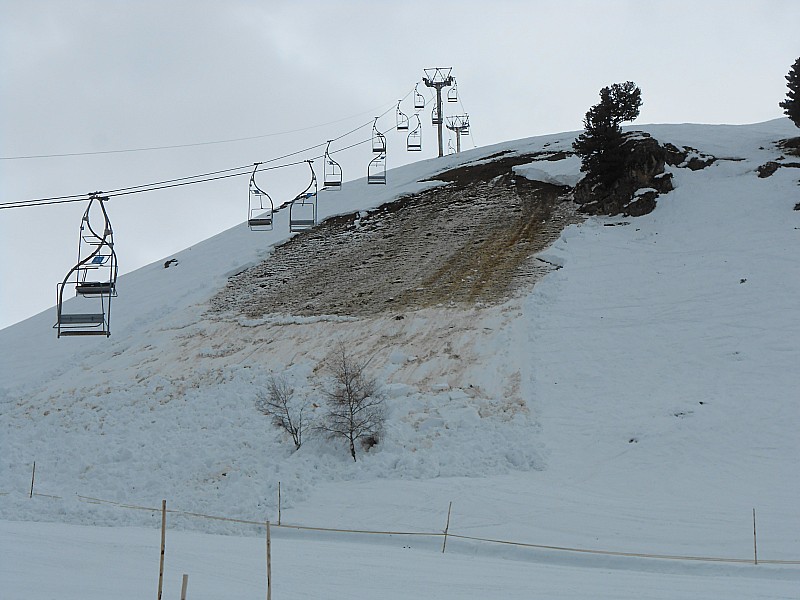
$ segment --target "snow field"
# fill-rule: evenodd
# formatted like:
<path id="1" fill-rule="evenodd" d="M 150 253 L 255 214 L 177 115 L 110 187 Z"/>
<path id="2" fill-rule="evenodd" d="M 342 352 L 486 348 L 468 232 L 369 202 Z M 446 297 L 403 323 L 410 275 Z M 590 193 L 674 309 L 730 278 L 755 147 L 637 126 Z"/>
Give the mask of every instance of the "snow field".
<path id="1" fill-rule="evenodd" d="M 96 589 L 83 581 L 95 561 L 121 553 L 120 598 L 154 592 L 158 533 L 120 526 L 153 526 L 151 513 L 80 503 L 74 493 L 157 507 L 163 497 L 176 509 L 255 520 L 274 518 L 277 481 L 284 492 L 283 522 L 354 529 L 442 531 L 449 501 L 453 501 L 451 533 L 532 543 L 642 553 L 749 558 L 752 554 L 752 508 L 758 511 L 759 557 L 776 560 L 800 559 L 799 478 L 800 448 L 796 366 L 800 361 L 800 267 L 797 262 L 800 231 L 796 174 L 782 168 L 767 180 L 756 177 L 755 168 L 777 156 L 772 141 L 797 133 L 785 119 L 751 126 L 647 126 L 655 138 L 726 158 L 701 171 L 673 168 L 676 190 L 660 198 L 655 212 L 636 219 L 594 219 L 570 228 L 541 257 L 560 266 L 525 297 L 498 307 L 470 310 L 444 308 L 363 320 L 277 316 L 258 322 L 204 320 L 205 301 L 231 274 L 260 258 L 283 232 L 253 237 L 241 226 L 178 254 L 177 268 L 154 264 L 122 278 L 111 340 L 54 341 L 51 315 L 41 315 L 1 332 L 0 382 L 0 514 L 3 538 L 18 540 L 19 553 L 4 546 L 0 582 L 17 597 L 50 598 L 56 585 L 90 599 L 116 586 L 99 574 Z M 531 593 L 567 598 L 612 597 L 795 598 L 800 579 L 795 566 L 716 565 L 498 548 L 451 538 L 444 558 L 435 548 L 286 535 L 283 574 L 287 597 L 353 596 L 353 589 L 390 598 L 418 594 L 440 597 L 531 597 Z M 386 383 L 390 416 L 384 441 L 354 464 L 341 449 L 322 439 L 310 439 L 297 454 L 253 407 L 253 389 L 271 372 L 285 372 L 312 398 L 320 365 L 337 340 L 346 341 L 360 359 L 374 356 L 375 374 Z M 240 527 L 176 517 L 168 538 L 198 552 L 182 563 L 206 583 L 190 579 L 190 598 L 234 593 L 262 597 L 261 566 L 238 570 L 237 564 L 256 564 L 261 538 L 217 537 L 190 531 L 254 534 Z M 397 193 L 420 188 L 434 161 L 399 169 L 396 188 L 344 195 L 323 210 L 367 209 Z M 507 145 L 518 152 L 571 141 L 565 134 Z M 58 537 L 86 539 L 73 543 L 75 562 L 47 548 Z M 64 498 L 26 498 L 32 460 L 37 460 L 37 490 Z M 116 525 L 124 544 L 103 541 L 104 529 L 57 524 Z M 138 535 L 154 539 L 145 562 Z M 47 566 L 36 584 L 29 564 Z M 206 564 L 221 564 L 219 581 Z M 223 549 L 201 557 L 201 546 Z M 551 176 L 567 176 L 556 162 Z M 181 585 L 177 570 L 168 585 Z"/>
<path id="2" fill-rule="evenodd" d="M 387 598 L 432 597 L 444 599 L 502 597 L 513 599 L 536 596 L 581 600 L 585 598 L 634 599 L 642 598 L 668 599 L 701 596 L 708 599 L 793 598 L 798 580 L 781 578 L 780 572 L 769 567 L 697 565 L 681 569 L 616 568 L 600 561 L 593 566 L 570 563 L 532 562 L 469 554 L 450 547 L 444 555 L 439 547 L 404 539 L 392 544 L 363 543 L 333 538 L 310 543 L 273 530 L 271 549 L 273 598 L 350 598 L 354 595 Z M 0 550 L 4 588 L 9 597 L 30 597 L 30 563 L 38 565 L 37 597 L 70 600 L 96 600 L 112 594 L 119 598 L 139 598 L 154 595 L 157 588 L 160 534 L 156 529 L 84 527 L 72 525 L 0 522 L 0 530 L 7 543 Z M 179 598 L 183 573 L 189 574 L 187 597 L 196 600 L 232 597 L 244 600 L 266 596 L 265 536 L 243 538 L 184 532 L 167 532 L 163 598 Z"/>

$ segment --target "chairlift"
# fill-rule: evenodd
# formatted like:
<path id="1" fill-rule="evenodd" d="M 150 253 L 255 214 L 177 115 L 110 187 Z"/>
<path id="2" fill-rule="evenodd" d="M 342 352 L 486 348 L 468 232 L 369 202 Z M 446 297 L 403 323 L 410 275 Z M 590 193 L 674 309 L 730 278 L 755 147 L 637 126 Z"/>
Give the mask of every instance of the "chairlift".
<path id="1" fill-rule="evenodd" d="M 452 138 L 449 138 L 448 141 L 448 154 L 452 154 L 456 153 L 456 149 L 453 147 L 452 142 Z"/>
<path id="2" fill-rule="evenodd" d="M 372 135 L 372 151 L 375 153 L 386 153 L 386 139 L 384 135 L 378 130 L 377 126 L 377 122 L 379 117 L 375 117 L 375 120 L 373 124 Z"/>
<path id="3" fill-rule="evenodd" d="M 312 228 L 316 224 L 317 208 L 317 196 L 318 188 L 317 179 L 313 167 L 313 161 L 307 160 L 309 166 L 311 171 L 311 180 L 307 187 L 291 201 L 289 208 L 289 226 L 290 232 L 296 232 L 306 230 Z"/>
<path id="4" fill-rule="evenodd" d="M 422 151 L 422 128 L 418 113 L 414 115 L 417 122 L 415 128 L 411 130 L 407 137 L 407 151 Z"/>
<path id="5" fill-rule="evenodd" d="M 447 94 L 447 102 L 458 102 L 458 96 L 457 83 L 454 77 L 453 79 L 453 84 L 451 88 Z"/>
<path id="6" fill-rule="evenodd" d="M 423 109 L 425 106 L 425 99 L 423 95 L 418 91 L 418 87 L 419 83 L 416 83 L 414 90 L 414 106 L 415 110 Z"/>
<path id="7" fill-rule="evenodd" d="M 401 111 L 400 106 L 401 101 L 398 101 L 396 112 L 396 130 L 409 130 L 409 120 L 408 116 Z"/>
<path id="8" fill-rule="evenodd" d="M 434 105 L 434 106 L 431 113 L 431 119 L 432 125 L 438 125 L 442 123 L 442 119 L 438 109 L 438 105 Z"/>
<path id="9" fill-rule="evenodd" d="M 386 184 L 386 154 L 382 153 L 371 160 L 368 165 L 367 184 Z"/>
<path id="10" fill-rule="evenodd" d="M 253 172 L 250 179 L 249 188 L 248 219 L 248 227 L 253 231 L 268 231 L 273 229 L 273 219 L 274 205 L 272 200 L 268 193 L 261 189 L 256 182 L 255 177 L 258 167 L 261 163 L 255 163 Z"/>
<path id="11" fill-rule="evenodd" d="M 342 170 L 340 164 L 331 158 L 329 151 L 330 144 L 332 140 L 329 139 L 324 156 L 323 187 L 326 188 L 332 188 L 337 190 L 341 190 L 342 180 Z"/>
<path id="12" fill-rule="evenodd" d="M 113 232 L 104 204 L 108 198 L 92 193 L 81 221 L 77 263 L 69 271 L 62 282 L 57 284 L 57 321 L 53 328 L 57 330 L 57 337 L 70 336 L 110 335 L 110 318 L 111 298 L 117 296 L 116 283 L 118 269 L 113 239 Z M 64 290 L 71 285 L 75 286 L 75 298 L 71 303 L 71 308 L 77 306 L 82 312 L 65 312 L 64 299 Z M 91 211 L 94 206 L 99 206 L 99 211 Z M 99 215 L 100 219 L 93 215 Z"/>

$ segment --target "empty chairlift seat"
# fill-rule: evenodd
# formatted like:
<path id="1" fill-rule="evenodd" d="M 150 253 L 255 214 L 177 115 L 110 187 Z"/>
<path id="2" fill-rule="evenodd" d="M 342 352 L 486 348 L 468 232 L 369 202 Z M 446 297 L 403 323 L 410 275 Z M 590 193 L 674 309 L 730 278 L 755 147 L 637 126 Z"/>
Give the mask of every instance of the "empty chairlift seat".
<path id="1" fill-rule="evenodd" d="M 423 95 L 418 91 L 418 87 L 419 83 L 417 83 L 414 90 L 413 94 L 414 98 L 414 106 L 415 110 L 419 110 L 425 108 L 425 99 Z"/>
<path id="2" fill-rule="evenodd" d="M 342 180 L 342 170 L 340 164 L 331 157 L 330 154 L 329 149 L 331 141 L 329 139 L 324 156 L 323 188 L 341 190 Z"/>
<path id="3" fill-rule="evenodd" d="M 99 335 L 110 336 L 110 317 L 111 301 L 116 295 L 116 281 L 118 268 L 114 248 L 113 233 L 104 204 L 107 198 L 95 194 L 90 197 L 88 206 L 82 218 L 79 239 L 78 261 L 69 271 L 62 282 L 57 284 L 57 321 L 54 327 L 59 338 L 63 336 L 82 336 Z M 64 294 L 65 290 L 74 286 L 75 297 L 69 300 L 68 311 Z"/>
<path id="4" fill-rule="evenodd" d="M 386 156 L 385 153 L 373 158 L 368 165 L 367 184 L 386 184 Z"/>
<path id="5" fill-rule="evenodd" d="M 403 113 L 400 107 L 401 101 L 398 101 L 396 112 L 396 128 L 398 131 L 409 130 L 409 117 Z"/>
<path id="6" fill-rule="evenodd" d="M 255 177 L 258 167 L 262 163 L 255 163 L 253 172 L 250 179 L 249 185 L 248 208 L 248 227 L 253 231 L 268 231 L 273 229 L 273 217 L 274 207 L 272 199 L 267 192 L 260 188 L 256 181 Z"/>
<path id="7" fill-rule="evenodd" d="M 422 151 L 422 126 L 418 114 L 415 114 L 416 121 L 416 125 L 414 129 L 410 131 L 407 137 L 407 151 Z"/>
<path id="8" fill-rule="evenodd" d="M 373 153 L 378 153 L 378 154 L 386 152 L 386 137 L 378 130 L 377 125 L 378 117 L 375 117 L 375 120 L 373 124 L 372 135 L 372 149 Z"/>
<path id="9" fill-rule="evenodd" d="M 317 200 L 318 186 L 316 176 L 313 167 L 313 161 L 308 160 L 307 162 L 311 171 L 311 180 L 306 189 L 295 197 L 289 205 L 289 226 L 290 232 L 297 232 L 309 229 L 316 225 L 317 211 Z"/>
<path id="10" fill-rule="evenodd" d="M 456 78 L 452 78 L 453 84 L 451 88 L 447 94 L 447 101 L 452 103 L 458 101 L 458 96 L 457 83 L 455 79 Z"/>

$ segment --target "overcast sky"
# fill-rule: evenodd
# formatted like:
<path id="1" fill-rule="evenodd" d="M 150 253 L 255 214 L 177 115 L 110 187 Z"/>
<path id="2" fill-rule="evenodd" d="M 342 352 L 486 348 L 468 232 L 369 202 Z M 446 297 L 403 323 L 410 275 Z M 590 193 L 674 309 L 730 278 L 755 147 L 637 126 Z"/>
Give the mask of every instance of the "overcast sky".
<path id="1" fill-rule="evenodd" d="M 473 136 L 465 141 L 466 148 L 548 133 L 577 130 L 587 109 L 597 102 L 600 87 L 631 79 L 642 89 L 643 105 L 638 123 L 753 123 L 783 116 L 777 104 L 787 95 L 785 76 L 800 52 L 800 3 L 796 0 L 704 0 L 659 2 L 643 0 L 394 1 L 160 0 L 0 0 L 0 203 L 118 188 L 251 164 L 319 144 L 371 120 L 411 91 L 426 67 L 452 66 L 463 102 L 446 106 L 446 114 L 468 112 Z M 122 273 L 157 260 L 243 221 L 248 207 L 246 177 L 111 199 L 108 204 Z M 55 286 L 75 263 L 80 219 L 85 203 L 0 211 L 0 329 L 54 305 Z M 298 166 L 266 174 L 261 181 L 278 203 L 292 197 L 307 184 L 307 167 Z M 404 135 L 388 134 L 388 167 L 436 155 L 433 130 L 426 114 L 422 153 L 407 154 Z M 339 154 L 346 180 L 363 177 L 372 152 L 366 145 Z M 14 158 L 35 155 L 87 153 L 212 142 L 257 136 L 249 140 L 169 149 L 40 158 Z M 341 141 L 352 143 L 368 137 L 368 127 Z M 393 123 L 393 110 L 380 122 L 384 130 Z"/>

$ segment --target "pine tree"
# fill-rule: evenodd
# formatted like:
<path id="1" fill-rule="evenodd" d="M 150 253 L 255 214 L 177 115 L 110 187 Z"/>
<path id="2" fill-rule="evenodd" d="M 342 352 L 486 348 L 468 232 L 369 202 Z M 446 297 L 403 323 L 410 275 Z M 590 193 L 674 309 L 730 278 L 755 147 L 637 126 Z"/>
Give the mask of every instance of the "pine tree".
<path id="1" fill-rule="evenodd" d="M 638 115 L 642 103 L 640 90 L 633 82 L 629 81 L 624 83 L 602 88 L 600 92 L 601 102 L 590 108 L 584 119 L 585 132 L 579 136 L 573 144 L 574 151 L 582 158 L 581 170 L 587 173 L 587 177 L 606 186 L 614 182 L 621 174 L 624 162 L 624 156 L 622 150 L 623 136 L 620 126 L 622 122 L 634 120 Z"/>
<path id="2" fill-rule="evenodd" d="M 788 88 L 787 97 L 784 101 L 779 103 L 779 106 L 784 109 L 785 113 L 796 126 L 800 128 L 800 57 L 794 63 L 788 74 L 785 78 L 788 82 Z"/>

